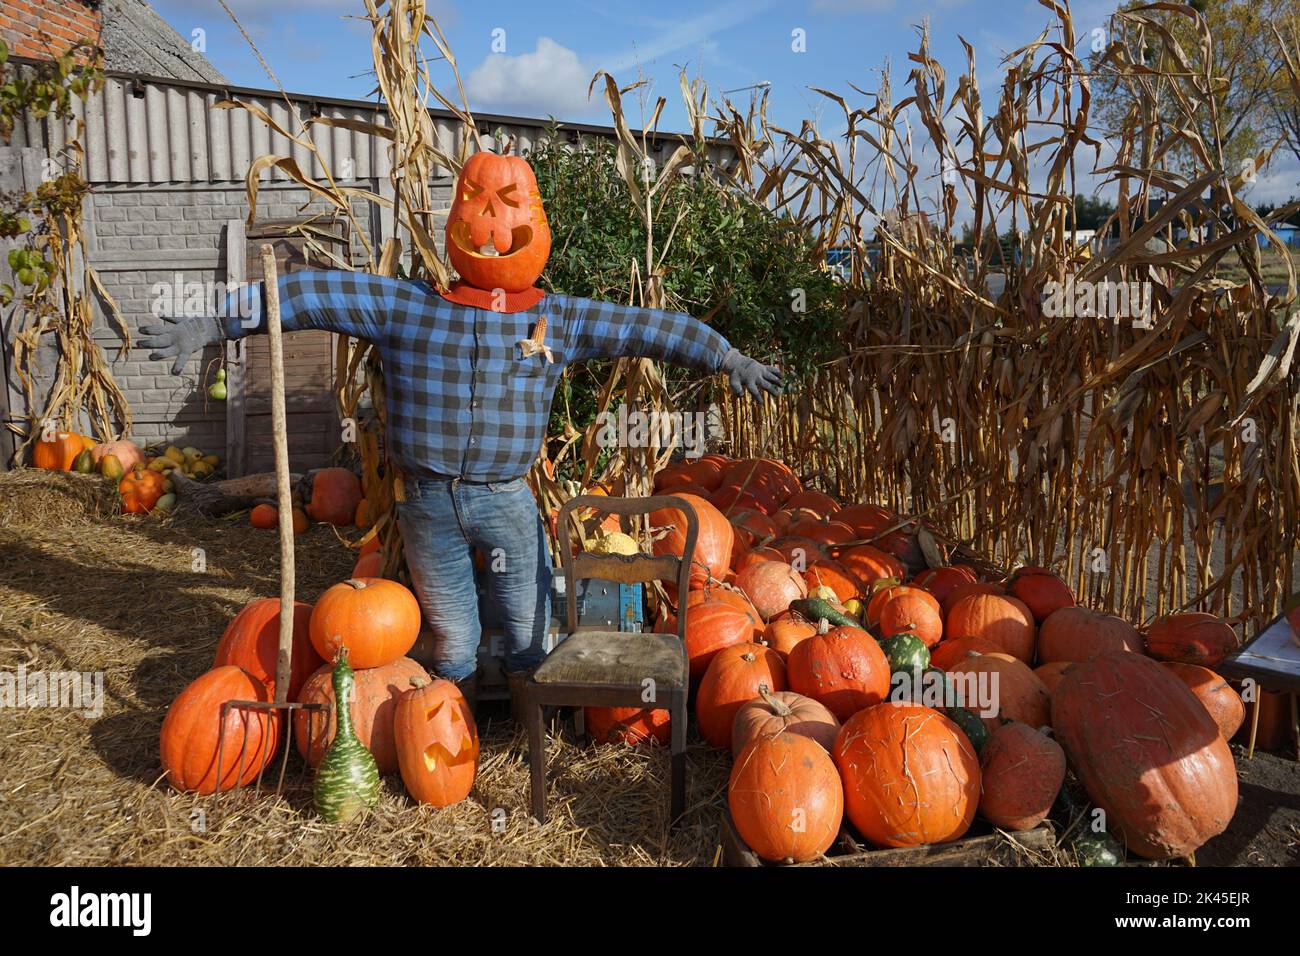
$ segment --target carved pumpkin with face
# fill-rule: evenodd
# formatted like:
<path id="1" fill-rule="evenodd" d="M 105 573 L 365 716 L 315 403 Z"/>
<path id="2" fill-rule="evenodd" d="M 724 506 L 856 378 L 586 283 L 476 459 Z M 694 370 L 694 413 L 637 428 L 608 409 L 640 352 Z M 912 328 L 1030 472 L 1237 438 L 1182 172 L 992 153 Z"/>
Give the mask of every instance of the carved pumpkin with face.
<path id="1" fill-rule="evenodd" d="M 551 235 L 535 177 L 529 163 L 522 157 L 481 152 L 472 156 L 462 168 L 446 226 L 446 246 L 452 264 L 466 283 L 483 290 L 500 289 L 509 293 L 521 292 L 535 285 L 549 256 Z"/>

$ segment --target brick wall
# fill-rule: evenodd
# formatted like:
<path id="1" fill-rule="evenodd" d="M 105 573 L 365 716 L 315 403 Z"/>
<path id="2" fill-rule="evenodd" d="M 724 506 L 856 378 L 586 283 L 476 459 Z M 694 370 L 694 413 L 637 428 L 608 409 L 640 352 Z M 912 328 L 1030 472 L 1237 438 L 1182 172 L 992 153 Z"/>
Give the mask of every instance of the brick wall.
<path id="1" fill-rule="evenodd" d="M 97 0 L 0 0 L 0 35 L 12 54 L 39 59 L 46 59 L 62 53 L 79 41 L 87 40 L 99 44 L 102 30 L 102 17 Z"/>

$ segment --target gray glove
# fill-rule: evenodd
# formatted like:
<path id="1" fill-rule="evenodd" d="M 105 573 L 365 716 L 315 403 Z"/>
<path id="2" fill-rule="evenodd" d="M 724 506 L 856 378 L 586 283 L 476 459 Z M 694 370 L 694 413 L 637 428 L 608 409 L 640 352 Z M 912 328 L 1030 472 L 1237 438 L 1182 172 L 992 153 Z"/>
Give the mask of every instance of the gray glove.
<path id="1" fill-rule="evenodd" d="M 207 346 L 219 343 L 224 339 L 224 331 L 221 321 L 212 315 L 199 317 L 162 318 L 161 323 L 141 327 L 140 331 L 144 337 L 140 342 L 142 347 L 153 349 L 149 357 L 152 361 L 174 357 L 171 371 L 173 375 L 179 375 L 192 355 Z"/>
<path id="2" fill-rule="evenodd" d="M 778 367 L 765 365 L 744 355 L 735 348 L 731 348 L 724 357 L 720 370 L 729 375 L 730 386 L 734 394 L 741 395 L 747 391 L 754 399 L 761 399 L 763 390 L 775 396 L 782 392 L 782 376 Z"/>

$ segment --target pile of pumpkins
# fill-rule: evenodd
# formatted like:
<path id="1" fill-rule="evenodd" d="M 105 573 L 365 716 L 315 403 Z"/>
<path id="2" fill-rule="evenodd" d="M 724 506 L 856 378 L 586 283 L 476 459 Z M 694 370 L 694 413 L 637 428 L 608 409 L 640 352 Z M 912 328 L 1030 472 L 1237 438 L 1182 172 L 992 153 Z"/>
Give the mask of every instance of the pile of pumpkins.
<path id="1" fill-rule="evenodd" d="M 322 767 L 317 779 L 316 807 L 327 820 L 345 820 L 378 800 L 379 775 L 399 771 L 407 790 L 417 801 L 443 807 L 466 798 L 477 773 L 479 746 L 475 723 L 465 699 L 453 683 L 430 678 L 422 666 L 405 656 L 415 643 L 420 627 L 420 610 L 414 595 L 399 582 L 365 577 L 334 584 L 313 604 L 295 602 L 291 664 L 286 700 L 325 706 L 292 710 L 292 735 L 299 754 L 313 769 L 327 762 L 341 736 L 368 753 L 375 771 L 361 794 L 346 780 L 337 786 Z M 279 599 L 263 598 L 250 603 L 232 619 L 219 641 L 212 668 L 191 682 L 172 703 L 161 729 L 161 761 L 171 785 L 181 791 L 209 794 L 251 784 L 274 760 L 282 737 L 290 735 L 279 709 L 229 708 L 224 720 L 225 732 L 222 744 L 222 706 L 230 701 L 274 701 L 280 613 Z M 345 722 L 339 727 L 336 690 L 341 685 L 350 701 Z"/>
<path id="2" fill-rule="evenodd" d="M 176 505 L 176 496 L 170 475 L 174 472 L 199 481 L 214 474 L 220 462 L 217 455 L 206 455 L 196 447 L 179 448 L 171 444 L 151 455 L 128 440 L 98 443 L 93 438 L 73 432 L 56 432 L 39 438 L 33 446 L 32 463 L 36 468 L 100 475 L 116 484 L 124 514 L 145 514 L 155 511 L 171 511 Z"/>
<path id="3" fill-rule="evenodd" d="M 1024 567 L 1004 579 L 963 564 L 928 566 L 936 550 L 920 526 L 874 504 L 846 504 L 808 488 L 781 462 L 708 456 L 661 470 L 655 492 L 682 496 L 695 510 L 699 526 L 687 606 L 686 641 L 698 728 L 708 743 L 734 753 L 727 800 L 735 829 L 760 858 L 804 862 L 826 854 L 846 822 L 875 847 L 904 847 L 958 840 L 978 815 L 999 828 L 1017 830 L 1035 827 L 1080 788 L 1104 814 L 1105 833 L 1085 828 L 1075 846 L 1084 863 L 1116 862 L 1124 851 L 1155 860 L 1186 856 L 1228 826 L 1237 805 L 1237 777 L 1228 742 L 1246 716 L 1241 696 L 1212 669 L 1239 642 L 1231 626 L 1207 613 L 1182 613 L 1160 618 L 1143 631 L 1121 618 L 1079 606 L 1066 582 L 1045 568 Z M 587 725 L 596 741 L 667 741 L 667 711 L 588 707 Z M 682 554 L 686 524 L 680 511 L 670 508 L 651 515 L 651 526 L 667 530 L 650 545 L 656 554 Z M 655 629 L 675 633 L 675 617 L 665 612 Z M 961 695 L 977 686 L 993 692 L 975 702 Z"/>
<path id="4" fill-rule="evenodd" d="M 361 480 L 350 470 L 342 467 L 329 467 L 313 470 L 306 475 L 292 494 L 293 531 L 295 535 L 305 532 L 313 522 L 326 523 L 341 527 L 354 525 L 362 529 L 369 528 L 372 523 Z M 250 524 L 255 528 L 275 530 L 278 526 L 278 507 L 275 501 L 268 499 L 256 503 L 249 513 Z M 364 577 L 377 575 L 377 569 L 370 571 L 367 566 L 354 573 L 352 577 Z"/>

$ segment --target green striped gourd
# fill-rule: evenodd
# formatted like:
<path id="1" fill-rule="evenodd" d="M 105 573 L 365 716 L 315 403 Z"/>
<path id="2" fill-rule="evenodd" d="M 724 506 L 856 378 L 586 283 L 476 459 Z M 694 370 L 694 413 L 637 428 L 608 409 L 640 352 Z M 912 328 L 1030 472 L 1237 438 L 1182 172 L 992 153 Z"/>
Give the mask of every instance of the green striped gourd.
<path id="1" fill-rule="evenodd" d="M 372 755 L 361 743 L 354 733 L 350 709 L 354 691 L 354 672 L 347 662 L 347 649 L 344 645 L 340 650 L 332 675 L 336 715 L 336 733 L 317 770 L 314 789 L 314 802 L 317 812 L 328 822 L 350 822 L 367 808 L 377 805 L 380 782 L 377 766 Z"/>

